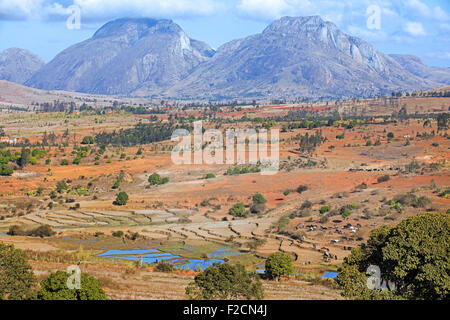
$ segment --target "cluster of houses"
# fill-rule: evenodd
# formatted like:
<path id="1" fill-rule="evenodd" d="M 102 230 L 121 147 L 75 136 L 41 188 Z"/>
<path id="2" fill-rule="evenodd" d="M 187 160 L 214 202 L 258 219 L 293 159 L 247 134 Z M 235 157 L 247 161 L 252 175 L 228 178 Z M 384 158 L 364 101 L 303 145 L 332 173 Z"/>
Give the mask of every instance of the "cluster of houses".
<path id="1" fill-rule="evenodd" d="M 389 168 L 351 168 L 347 171 L 352 172 L 375 172 L 392 171 L 400 171 L 403 169 L 399 167 L 391 167 Z"/>
<path id="2" fill-rule="evenodd" d="M 0 137 L 0 143 L 15 144 L 18 142 L 18 139 L 16 138 L 5 137 L 7 136 L 3 137 Z"/>

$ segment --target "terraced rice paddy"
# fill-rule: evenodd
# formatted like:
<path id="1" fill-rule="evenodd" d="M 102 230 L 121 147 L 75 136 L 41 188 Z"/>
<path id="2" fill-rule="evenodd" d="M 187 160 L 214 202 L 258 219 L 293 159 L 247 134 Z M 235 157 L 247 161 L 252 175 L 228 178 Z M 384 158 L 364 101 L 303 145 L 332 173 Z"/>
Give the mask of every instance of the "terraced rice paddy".
<path id="1" fill-rule="evenodd" d="M 137 226 L 159 224 L 165 224 L 176 223 L 180 220 L 180 216 L 193 213 L 195 211 L 179 209 L 171 209 L 167 210 L 148 210 L 126 211 L 94 211 L 90 212 L 86 211 L 61 211 L 49 212 L 43 211 L 30 214 L 24 218 L 35 223 L 48 225 L 53 227 L 64 228 L 69 228 L 79 226 L 87 227 L 102 226 Z"/>
<path id="2" fill-rule="evenodd" d="M 168 263 L 174 265 L 177 269 L 184 270 L 203 270 L 215 263 L 224 263 L 224 259 L 217 259 L 221 257 L 236 255 L 240 254 L 241 252 L 233 250 L 229 248 L 222 248 L 214 252 L 208 253 L 208 256 L 213 257 L 206 259 L 192 259 L 186 258 L 156 249 L 134 250 L 110 250 L 98 255 L 98 256 L 112 259 L 122 259 L 132 261 L 138 261 L 142 263 L 147 263 L 151 264 L 156 263 Z"/>

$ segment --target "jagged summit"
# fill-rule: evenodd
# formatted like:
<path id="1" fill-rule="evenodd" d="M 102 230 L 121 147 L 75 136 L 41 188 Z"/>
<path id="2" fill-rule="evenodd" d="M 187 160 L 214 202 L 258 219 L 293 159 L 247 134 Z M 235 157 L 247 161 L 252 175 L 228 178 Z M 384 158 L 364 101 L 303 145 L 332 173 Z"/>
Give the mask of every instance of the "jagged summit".
<path id="1" fill-rule="evenodd" d="M 92 93 L 121 94 L 129 94 L 141 87 L 151 91 L 157 91 L 172 85 L 186 76 L 188 72 L 199 64 L 209 59 L 215 52 L 205 43 L 190 38 L 180 27 L 171 20 L 141 19 L 124 18 L 108 22 L 97 31 L 92 38 L 66 49 L 27 82 L 30 86 L 41 89 L 60 89 Z"/>
<path id="2" fill-rule="evenodd" d="M 137 39 L 145 38 L 151 32 L 179 32 L 183 30 L 171 20 L 165 19 L 135 18 L 121 18 L 107 23 L 103 26 L 94 34 L 92 38 L 96 39 L 110 37 L 116 37 L 120 35 L 125 35 Z"/>

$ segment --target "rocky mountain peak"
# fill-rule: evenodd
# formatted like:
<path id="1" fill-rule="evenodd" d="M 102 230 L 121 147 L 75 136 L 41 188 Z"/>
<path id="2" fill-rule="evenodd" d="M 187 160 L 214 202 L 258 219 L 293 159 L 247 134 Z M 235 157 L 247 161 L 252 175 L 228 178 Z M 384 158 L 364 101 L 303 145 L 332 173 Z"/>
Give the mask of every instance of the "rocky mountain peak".
<path id="1" fill-rule="evenodd" d="M 9 48 L 0 53 L 0 80 L 5 80 L 22 84 L 30 78 L 31 76 L 45 65 L 44 61 L 38 56 L 27 50 L 18 48 Z"/>
<path id="2" fill-rule="evenodd" d="M 46 90 L 59 89 L 92 93 L 132 95 L 177 98 L 228 98 L 278 96 L 324 96 L 337 97 L 383 94 L 398 90 L 410 90 L 425 89 L 447 83 L 450 76 L 449 71 L 430 67 L 413 57 L 397 55 L 389 56 L 377 51 L 375 47 L 361 39 L 349 35 L 340 30 L 336 25 L 317 16 L 302 17 L 284 17 L 270 24 L 263 32 L 230 42 L 220 47 L 216 54 L 206 43 L 190 38 L 174 21 L 161 19 L 118 19 L 105 24 L 91 38 L 67 48 L 27 81 L 26 85 Z"/>

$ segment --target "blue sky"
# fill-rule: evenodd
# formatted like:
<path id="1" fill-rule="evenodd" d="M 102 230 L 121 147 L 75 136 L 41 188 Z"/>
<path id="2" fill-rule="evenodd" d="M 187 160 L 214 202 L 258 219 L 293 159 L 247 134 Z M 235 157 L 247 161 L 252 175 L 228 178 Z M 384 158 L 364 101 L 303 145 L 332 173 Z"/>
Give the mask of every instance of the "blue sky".
<path id="1" fill-rule="evenodd" d="M 385 53 L 401 53 L 417 55 L 431 65 L 446 67 L 450 67 L 450 0 L 395 0 L 391 1 L 381 0 L 338 1 L 322 0 L 0 0 L 0 51 L 10 47 L 25 48 L 37 54 L 48 62 L 59 52 L 71 45 L 89 38 L 105 22 L 120 17 L 149 17 L 174 19 L 192 38 L 204 41 L 216 48 L 231 40 L 260 32 L 272 21 L 283 16 L 297 16 L 320 15 L 325 19 L 333 22 L 346 33 L 359 37 L 369 42 Z M 81 11 L 81 29 L 67 29 L 66 22 L 72 11 L 68 8 L 75 4 Z"/>

